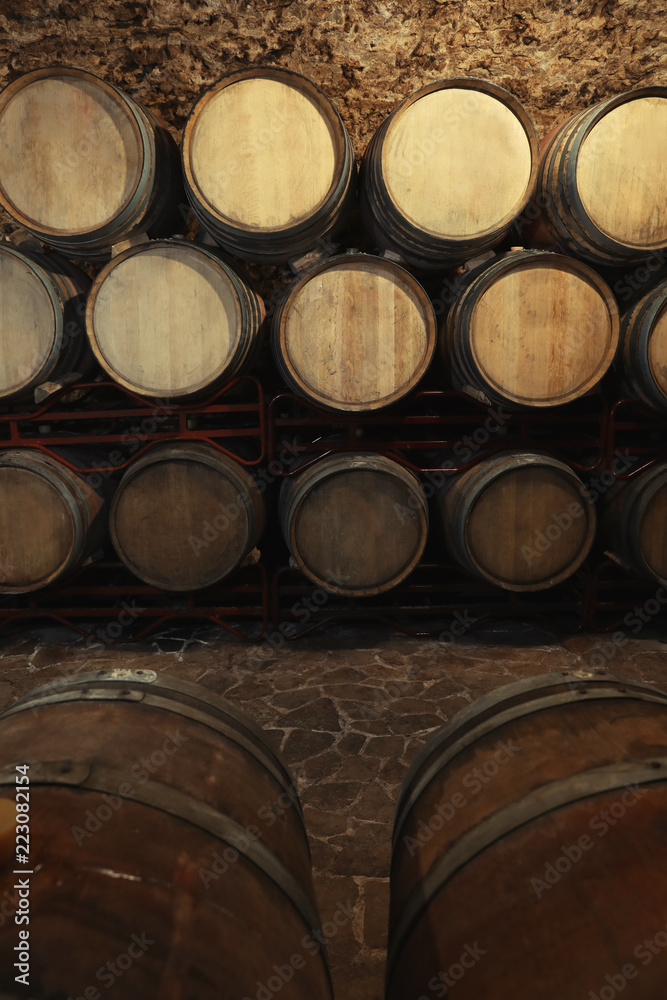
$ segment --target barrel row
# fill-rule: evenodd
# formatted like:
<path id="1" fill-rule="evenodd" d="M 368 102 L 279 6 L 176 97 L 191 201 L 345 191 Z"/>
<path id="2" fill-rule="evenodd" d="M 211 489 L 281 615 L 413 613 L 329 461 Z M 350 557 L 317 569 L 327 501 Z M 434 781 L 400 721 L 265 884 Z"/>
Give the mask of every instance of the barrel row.
<path id="1" fill-rule="evenodd" d="M 33 449 L 7 449 L 0 452 L 0 497 L 1 593 L 32 592 L 63 578 L 104 551 L 107 527 L 116 553 L 133 574 L 151 586 L 170 591 L 198 591 L 226 577 L 253 554 L 266 523 L 265 482 L 209 444 L 177 441 L 152 447 L 130 465 L 115 488 L 97 474 L 84 474 L 81 455 L 66 452 L 60 460 Z M 462 473 L 433 476 L 445 551 L 472 576 L 511 591 L 540 591 L 569 578 L 589 555 L 596 533 L 596 510 L 583 483 L 568 466 L 545 453 L 509 451 L 484 460 Z M 280 529 L 294 561 L 309 579 L 330 593 L 364 597 L 382 593 L 401 583 L 421 560 L 429 534 L 429 509 L 425 488 L 413 473 L 385 455 L 362 453 L 326 455 L 283 481 L 277 507 Z M 601 537 L 617 558 L 641 577 L 661 581 L 667 574 L 667 462 L 610 489 L 604 506 Z"/>
<path id="2" fill-rule="evenodd" d="M 280 263 L 310 251 L 348 225 L 357 195 L 354 150 L 339 113 L 319 88 L 300 74 L 273 67 L 240 70 L 216 82 L 198 99 L 185 124 L 180 154 L 167 128 L 146 108 L 114 86 L 76 68 L 52 67 L 29 72 L 10 83 L 0 95 L 0 203 L 16 220 L 48 244 L 80 260 L 103 261 L 114 247 L 143 234 L 166 237 L 182 228 L 183 189 L 196 218 L 221 247 L 239 257 L 263 263 Z M 606 100 L 572 117 L 549 137 L 541 159 L 535 127 L 520 102 L 501 87 L 482 79 L 455 78 L 433 82 L 405 99 L 376 130 L 363 159 L 360 204 L 364 225 L 380 247 L 399 253 L 411 265 L 428 271 L 468 260 L 497 245 L 529 217 L 528 202 L 534 194 L 553 237 L 568 252 L 601 266 L 644 260 L 667 246 L 667 212 L 662 195 L 667 177 L 662 140 L 667 113 L 667 87 L 642 88 Z"/>
<path id="3" fill-rule="evenodd" d="M 398 402 L 415 389 L 431 366 L 439 340 L 448 383 L 483 400 L 511 407 L 558 407 L 596 389 L 616 357 L 631 394 L 654 408 L 667 409 L 666 281 L 661 283 L 621 318 L 611 290 L 591 267 L 570 257 L 541 251 L 514 250 L 472 268 L 459 280 L 457 293 L 439 333 L 433 305 L 420 281 L 392 260 L 367 254 L 345 253 L 319 262 L 294 280 L 279 303 L 272 318 L 272 342 L 276 369 L 292 390 L 323 408 L 348 412 L 377 410 Z M 265 308 L 261 298 L 217 250 L 189 241 L 172 239 L 145 243 L 118 253 L 91 283 L 81 271 L 57 253 L 31 253 L 6 244 L 0 245 L 0 287 L 4 301 L 3 330 L 5 349 L 0 360 L 0 399 L 8 402 L 28 397 L 39 386 L 69 372 L 90 373 L 93 360 L 86 346 L 85 328 L 92 353 L 106 373 L 123 387 L 150 398 L 187 399 L 211 393 L 237 375 L 252 370 L 260 355 Z"/>
<path id="4" fill-rule="evenodd" d="M 199 1000 L 219 998 L 222 979 L 234 996 L 269 996 L 289 983 L 292 1000 L 332 1000 L 331 979 L 316 905 L 306 830 L 293 776 L 266 735 L 237 707 L 200 686 L 145 670 L 113 669 L 61 678 L 20 698 L 0 715 L 0 889 L 17 913 L 24 911 L 17 889 L 30 885 L 30 936 L 0 938 L 3 969 L 36 969 L 40 993 L 84 995 L 110 953 L 123 973 L 123 995 L 131 1000 L 159 997 L 166 976 L 172 989 L 186 992 L 195 978 Z M 406 772 L 395 809 L 391 864 L 386 999 L 427 996 L 454 982 L 464 1000 L 494 994 L 502 1000 L 547 997 L 554 987 L 567 1000 L 587 993 L 605 998 L 635 980 L 632 996 L 645 1000 L 661 995 L 665 972 L 664 828 L 667 817 L 667 693 L 646 683 L 581 672 L 558 672 L 521 680 L 483 695 L 431 735 Z M 17 818 L 30 804 L 30 866 L 17 884 L 16 864 L 29 855 L 15 840 Z M 130 910 L 138 922 L 136 933 L 127 929 Z M 590 907 L 580 906 L 583 885 Z"/>

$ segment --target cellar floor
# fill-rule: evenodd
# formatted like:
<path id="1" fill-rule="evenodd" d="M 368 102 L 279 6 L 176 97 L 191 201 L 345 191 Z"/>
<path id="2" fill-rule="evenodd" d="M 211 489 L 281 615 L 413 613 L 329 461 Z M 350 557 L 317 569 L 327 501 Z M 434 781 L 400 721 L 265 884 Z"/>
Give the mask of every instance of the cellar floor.
<path id="1" fill-rule="evenodd" d="M 609 672 L 667 687 L 667 642 L 651 621 L 634 634 L 560 636 L 532 623 L 495 623 L 469 631 L 461 642 L 446 643 L 409 638 L 376 629 L 338 628 L 280 646 L 242 644 L 218 630 L 169 631 L 136 644 L 90 645 L 62 628 L 49 628 L 0 637 L 0 708 L 28 691 L 62 675 L 109 667 L 151 668 L 200 684 L 232 700 L 267 730 L 281 748 L 296 777 L 310 840 L 321 919 L 332 932 L 328 942 L 336 1000 L 381 1000 L 383 995 L 391 831 L 397 794 L 407 766 L 430 733 L 479 696 L 513 680 L 559 670 Z M 354 914 L 339 928 L 332 919 L 337 910 Z"/>

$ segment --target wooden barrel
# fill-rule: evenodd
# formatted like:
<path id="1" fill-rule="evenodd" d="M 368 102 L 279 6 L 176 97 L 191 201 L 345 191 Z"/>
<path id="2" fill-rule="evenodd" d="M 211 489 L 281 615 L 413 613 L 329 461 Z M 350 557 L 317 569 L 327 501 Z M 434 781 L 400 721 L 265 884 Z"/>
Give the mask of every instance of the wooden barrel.
<path id="1" fill-rule="evenodd" d="M 618 345 L 620 320 L 617 306 L 609 286 L 587 265 L 564 256 L 541 251 L 516 250 L 475 268 L 466 277 L 442 328 L 441 347 L 453 386 L 485 400 L 515 407 L 521 406 L 546 407 L 565 404 L 593 390 L 611 365 Z"/>
<path id="2" fill-rule="evenodd" d="M 223 248 L 242 258 L 267 263 L 281 262 L 312 249 L 318 240 L 332 234 L 345 218 L 354 200 L 356 181 L 355 153 L 342 121 L 333 105 L 317 86 L 299 74 L 283 69 L 269 67 L 241 70 L 222 79 L 205 92 L 193 108 L 185 127 L 182 145 L 183 168 L 187 195 L 197 219 Z"/>
<path id="3" fill-rule="evenodd" d="M 428 504 L 422 487 L 415 475 L 397 463 L 380 454 L 330 454 L 283 483 L 280 494 L 279 513 L 283 535 L 292 555 L 305 575 L 328 592 L 352 596 L 369 596 L 385 592 L 405 579 L 416 566 L 422 554 L 428 534 Z"/>
<path id="4" fill-rule="evenodd" d="M 252 365 L 259 347 L 259 331 L 265 316 L 262 300 L 215 252 L 186 240 L 156 241 L 130 248 L 112 259 L 94 281 L 88 301 L 86 321 L 88 333 L 95 356 L 110 376 L 122 385 L 141 394 L 163 398 L 186 397 L 212 391 Z"/>
<path id="5" fill-rule="evenodd" d="M 620 356 L 623 380 L 634 398 L 657 410 L 667 411 L 667 281 L 663 281 L 642 298 L 622 317 L 621 328 L 622 350 Z"/>
<path id="6" fill-rule="evenodd" d="M 110 512 L 110 535 L 118 556 L 136 576 L 153 586 L 172 591 L 191 591 L 213 584 L 233 571 L 256 544 L 264 525 L 264 507 L 260 491 L 251 474 L 238 463 L 207 443 L 177 441 L 152 448 L 129 466 L 118 486 Z"/>
<path id="7" fill-rule="evenodd" d="M 60 376 L 70 373 L 89 374 L 94 363 L 85 334 L 84 322 L 85 298 L 90 282 L 84 273 L 57 254 L 28 252 L 6 243 L 0 243 L 0 299 L 2 306 L 0 317 L 0 334 L 3 346 L 0 356 L 0 404 L 31 397 L 35 389 L 46 382 L 55 382 Z"/>
<path id="8" fill-rule="evenodd" d="M 440 268 L 448 263 L 469 259 L 497 244 L 506 234 L 534 191 L 538 162 L 538 139 L 533 123 L 520 102 L 501 87 L 480 79 L 452 78 L 427 85 L 403 101 L 382 124 L 373 137 L 364 157 L 361 179 L 361 209 L 363 222 L 381 247 L 398 252 L 409 264 L 426 269 Z"/>
<path id="9" fill-rule="evenodd" d="M 154 115 L 113 85 L 82 70 L 66 67 L 49 67 L 23 74 L 0 93 L 0 203 L 16 220 L 43 241 L 71 257 L 94 261 L 107 258 L 111 247 L 141 233 L 157 236 L 170 235 L 182 226 L 177 207 L 182 198 L 182 182 L 177 145 Z"/>
<path id="10" fill-rule="evenodd" d="M 536 591 L 550 587 L 573 575 L 591 549 L 596 527 L 595 509 L 580 479 L 568 466 L 546 454 L 508 451 L 483 460 L 465 472 L 448 476 L 446 484 L 437 492 L 448 551 L 462 567 L 507 591 Z"/>
<path id="11" fill-rule="evenodd" d="M 661 584 L 667 579 L 667 461 L 662 461 L 644 471 L 614 485 L 605 496 L 600 517 L 600 535 L 609 554 L 616 560 L 638 575 Z"/>
<path id="12" fill-rule="evenodd" d="M 0 593 L 23 593 L 40 589 L 59 580 L 99 552 L 106 535 L 106 507 L 103 495 L 91 486 L 87 479 L 61 462 L 34 449 L 1 449 L 0 454 Z"/>
<path id="13" fill-rule="evenodd" d="M 435 315 L 427 294 L 414 277 L 394 262 L 370 255 L 350 253 L 332 257 L 307 271 L 296 280 L 275 312 L 273 320 L 273 345 L 276 362 L 280 372 L 292 389 L 326 408 L 348 411 L 372 411 L 398 401 L 413 389 L 426 371 L 434 354 L 437 336 Z"/>
<path id="14" fill-rule="evenodd" d="M 538 1000 L 592 998 L 609 1000 L 632 979 L 628 993 L 635 1000 L 652 1000 L 661 995 L 667 973 L 667 899 L 662 889 L 667 877 L 664 831 L 667 820 L 667 695 L 649 685 L 602 676 L 555 673 L 513 683 L 477 700 L 431 737 L 406 776 L 398 802 L 393 844 L 387 1000 L 444 996 L 451 984 L 458 1000 Z"/>
<path id="15" fill-rule="evenodd" d="M 112 669 L 60 679 L 25 696 L 1 715 L 2 756 L 0 796 L 13 802 L 19 789 L 29 788 L 29 865 L 11 864 L 1 870 L 0 885 L 5 915 L 22 907 L 16 896 L 14 867 L 29 880 L 30 995 L 77 998 L 115 985 L 125 1000 L 196 997 L 200 1000 L 280 995 L 293 1000 L 332 1000 L 326 953 L 314 936 L 319 930 L 308 845 L 295 784 L 280 754 L 247 716 L 208 689 L 148 670 Z M 14 983 L 18 931 L 12 918 L 0 939 L 0 953 L 7 986 Z"/>
<path id="16" fill-rule="evenodd" d="M 543 208 L 546 222 L 560 245 L 570 252 L 598 265 L 621 265 L 629 261 L 641 261 L 667 245 L 667 208 L 663 194 L 667 181 L 667 143 L 664 139 L 667 122 L 667 86 L 652 86 L 631 91 L 603 101 L 567 120 L 553 135 L 542 156 L 537 187 L 538 204 Z"/>

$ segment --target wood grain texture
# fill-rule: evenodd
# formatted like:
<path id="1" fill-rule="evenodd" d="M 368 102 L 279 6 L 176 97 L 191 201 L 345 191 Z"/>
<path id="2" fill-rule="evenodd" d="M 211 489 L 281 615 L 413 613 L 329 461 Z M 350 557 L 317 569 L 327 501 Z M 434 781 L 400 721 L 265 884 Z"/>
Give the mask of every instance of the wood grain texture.
<path id="1" fill-rule="evenodd" d="M 88 277 L 72 264 L 55 254 L 30 253 L 3 243 L 0 247 L 0 399 L 6 402 L 30 397 L 36 386 L 70 372 L 89 373 L 92 362 L 81 318 L 86 292 L 90 284 Z"/>
<path id="2" fill-rule="evenodd" d="M 657 86 L 624 93 L 601 102 L 571 117 L 550 135 L 542 154 L 538 179 L 539 202 L 544 209 L 544 221 L 560 246 L 577 256 L 598 265 L 615 266 L 648 258 L 654 250 L 667 245 L 667 211 L 664 207 L 663 190 L 666 176 L 664 126 L 667 119 L 667 88 Z"/>
<path id="3" fill-rule="evenodd" d="M 429 994 L 427 984 L 443 970 L 464 1000 L 494 995 L 501 1000 L 549 1000 L 555 995 L 571 1000 L 599 992 L 629 962 L 639 970 L 632 983 L 632 996 L 644 1000 L 659 996 L 667 967 L 665 957 L 652 956 L 657 969 L 650 969 L 634 949 L 667 926 L 667 908 L 661 888 L 667 869 L 659 844 L 667 815 L 667 789 L 662 766 L 651 767 L 651 760 L 667 756 L 667 696 L 645 684 L 550 674 L 502 688 L 460 713 L 428 742 L 401 791 L 392 859 L 388 1000 Z M 618 773 L 614 790 L 593 792 L 603 770 Z M 453 874 L 439 876 L 451 858 Z M 630 783 L 634 768 L 644 783 Z M 561 797 L 552 796 L 558 782 Z"/>
<path id="4" fill-rule="evenodd" d="M 493 400 L 518 405 L 547 407 L 567 403 L 595 388 L 613 361 L 618 344 L 620 324 L 617 306 L 608 285 L 588 266 L 560 255 L 518 250 L 492 262 L 481 274 L 475 271 L 449 313 L 443 333 L 443 349 L 455 388 L 473 387 Z"/>
<path id="5" fill-rule="evenodd" d="M 471 239 L 501 228 L 517 214 L 525 201 L 532 174 L 531 146 L 523 126 L 512 110 L 491 94 L 453 87 L 432 92 L 417 100 L 394 118 L 385 135 L 382 147 L 382 171 L 389 195 L 399 211 L 411 224 L 431 235 L 453 239 Z"/>
<path id="6" fill-rule="evenodd" d="M 293 556 L 306 576 L 329 592 L 348 595 L 366 596 L 385 592 L 403 580 L 418 563 L 426 542 L 428 530 L 428 509 L 423 490 L 416 477 L 396 463 L 382 456 L 367 454 L 327 456 L 285 483 L 281 491 L 280 514 L 283 534 Z"/>
<path id="7" fill-rule="evenodd" d="M 23 593 L 38 590 L 62 578 L 100 547 L 106 530 L 106 514 L 104 500 L 84 479 L 56 460 L 29 449 L 6 449 L 0 453 L 0 593 Z"/>
<path id="8" fill-rule="evenodd" d="M 281 262 L 314 248 L 317 239 L 335 231 L 352 206 L 356 174 L 352 146 L 342 122 L 331 102 L 313 83 L 298 73 L 267 67 L 238 71 L 220 81 L 203 94 L 192 110 L 184 130 L 182 152 L 187 194 L 196 216 L 221 246 L 247 259 L 268 263 Z"/>
<path id="9" fill-rule="evenodd" d="M 450 554 L 466 568 L 503 589 L 518 591 L 535 591 L 550 587 L 572 575 L 588 554 L 595 534 L 595 510 L 578 477 L 564 464 L 546 455 L 523 452 L 507 452 L 481 462 L 465 472 L 451 476 L 439 495 L 440 506 L 447 546 Z"/>
<path id="10" fill-rule="evenodd" d="M 361 213 L 365 226 L 381 247 L 398 252 L 409 264 L 428 271 L 471 258 L 497 244 L 506 235 L 515 217 L 523 210 L 534 188 L 538 166 L 538 141 L 534 126 L 522 105 L 504 89 L 481 79 L 452 78 L 431 83 L 404 100 L 376 131 L 366 151 L 362 168 Z"/>
<path id="11" fill-rule="evenodd" d="M 110 513 L 110 534 L 118 556 L 139 578 L 162 589 L 187 591 L 203 588 L 223 578 L 234 570 L 256 543 L 263 526 L 263 503 L 252 476 L 238 463 L 207 444 L 177 442 L 152 449 L 129 467 L 118 487 Z"/>
<path id="12" fill-rule="evenodd" d="M 93 983 L 104 984 L 97 971 L 129 952 L 135 960 L 119 959 L 123 998 L 138 1000 L 191 996 L 194 982 L 198 1000 L 218 1000 L 222 981 L 229 997 L 250 996 L 297 952 L 304 956 L 286 994 L 294 1000 L 331 1000 L 326 955 L 300 944 L 318 926 L 307 837 L 293 780 L 281 757 L 249 718 L 209 690 L 148 671 L 119 671 L 85 674 L 32 693 L 24 709 L 0 720 L 3 748 L 1 774 L 18 759 L 30 762 L 31 854 L 36 872 L 31 878 L 31 960 L 48 995 L 83 996 Z M 5 934 L 0 941 L 2 969 L 12 968 L 14 943 Z M 9 867 L 0 872 L 3 894 L 15 877 Z M 2 802 L 15 798 L 14 788 L 0 785 Z M 53 704 L 54 690 L 67 700 Z"/>
<path id="13" fill-rule="evenodd" d="M 236 274 L 211 251 L 185 241 L 156 241 L 125 252 L 112 260 L 94 282 L 87 306 L 87 328 L 92 347 L 102 367 L 117 381 L 128 388 L 149 396 L 184 397 L 208 390 L 239 373 L 255 355 L 263 311 L 261 302 Z"/>
<path id="14" fill-rule="evenodd" d="M 605 234 L 622 243 L 642 249 L 665 245 L 667 241 L 667 206 L 663 193 L 667 185 L 667 97 L 651 96 L 629 101 L 611 110 L 596 123 L 582 142 L 576 161 L 576 185 L 583 207 L 593 223 Z"/>
<path id="15" fill-rule="evenodd" d="M 144 159 L 140 134 L 132 114 L 111 88 L 84 76 L 76 78 L 53 75 L 15 88 L 14 96 L 7 96 L 0 104 L 0 186 L 8 202 L 29 228 L 60 234 L 78 234 L 103 227 L 127 207 L 140 182 Z"/>
<path id="16" fill-rule="evenodd" d="M 271 231 L 290 225 L 317 210 L 322 204 L 333 182 L 336 163 L 336 147 L 331 128 L 321 109 L 308 94 L 284 80 L 260 78 L 242 80 L 217 92 L 204 106 L 192 131 L 190 157 L 193 180 L 210 207 L 222 216 L 250 229 Z"/>
<path id="17" fill-rule="evenodd" d="M 273 318 L 274 353 L 281 372 L 298 392 L 329 408 L 351 411 L 373 410 L 397 401 L 414 387 L 427 369 L 435 348 L 436 338 L 434 313 L 426 292 L 408 272 L 389 261 L 365 255 L 350 254 L 330 259 L 297 280 Z"/>
<path id="18" fill-rule="evenodd" d="M 167 130 L 151 113 L 114 86 L 85 71 L 69 67 L 49 67 L 27 73 L 12 82 L 0 95 L 0 202 L 17 221 L 46 243 L 78 259 L 96 261 L 108 259 L 112 245 L 146 232 L 154 236 L 176 233 L 183 224 L 176 207 L 183 196 L 177 149 Z"/>

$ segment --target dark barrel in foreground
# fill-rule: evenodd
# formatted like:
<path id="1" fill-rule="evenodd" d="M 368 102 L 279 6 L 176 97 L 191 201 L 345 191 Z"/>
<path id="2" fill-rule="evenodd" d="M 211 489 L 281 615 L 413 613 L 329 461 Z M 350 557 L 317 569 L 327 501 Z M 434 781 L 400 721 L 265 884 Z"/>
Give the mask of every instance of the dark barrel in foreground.
<path id="1" fill-rule="evenodd" d="M 29 850 L 20 849 L 0 871 L 0 893 L 12 918 L 0 937 L 0 988 L 13 993 L 19 926 L 14 927 L 13 914 L 25 908 L 14 886 L 20 877 L 29 883 L 29 961 L 31 996 L 90 997 L 89 989 L 119 987 L 124 1000 L 252 998 L 277 991 L 288 1000 L 331 1000 L 327 960 L 314 935 L 318 932 L 308 845 L 294 782 L 281 757 L 250 719 L 205 688 L 146 670 L 108 670 L 61 679 L 24 697 L 1 715 L 0 797 L 18 805 L 20 822 L 27 807 L 16 792 L 29 787 Z"/>
<path id="2" fill-rule="evenodd" d="M 423 1000 L 456 994 L 457 1000 L 554 1000 L 609 1000 L 627 985 L 632 1000 L 653 1000 L 662 995 L 667 977 L 667 856 L 663 847 L 667 822 L 667 694 L 643 683 L 605 676 L 555 673 L 520 681 L 479 698 L 431 738 L 411 766 L 398 799 L 392 858 L 387 1000 Z"/>

